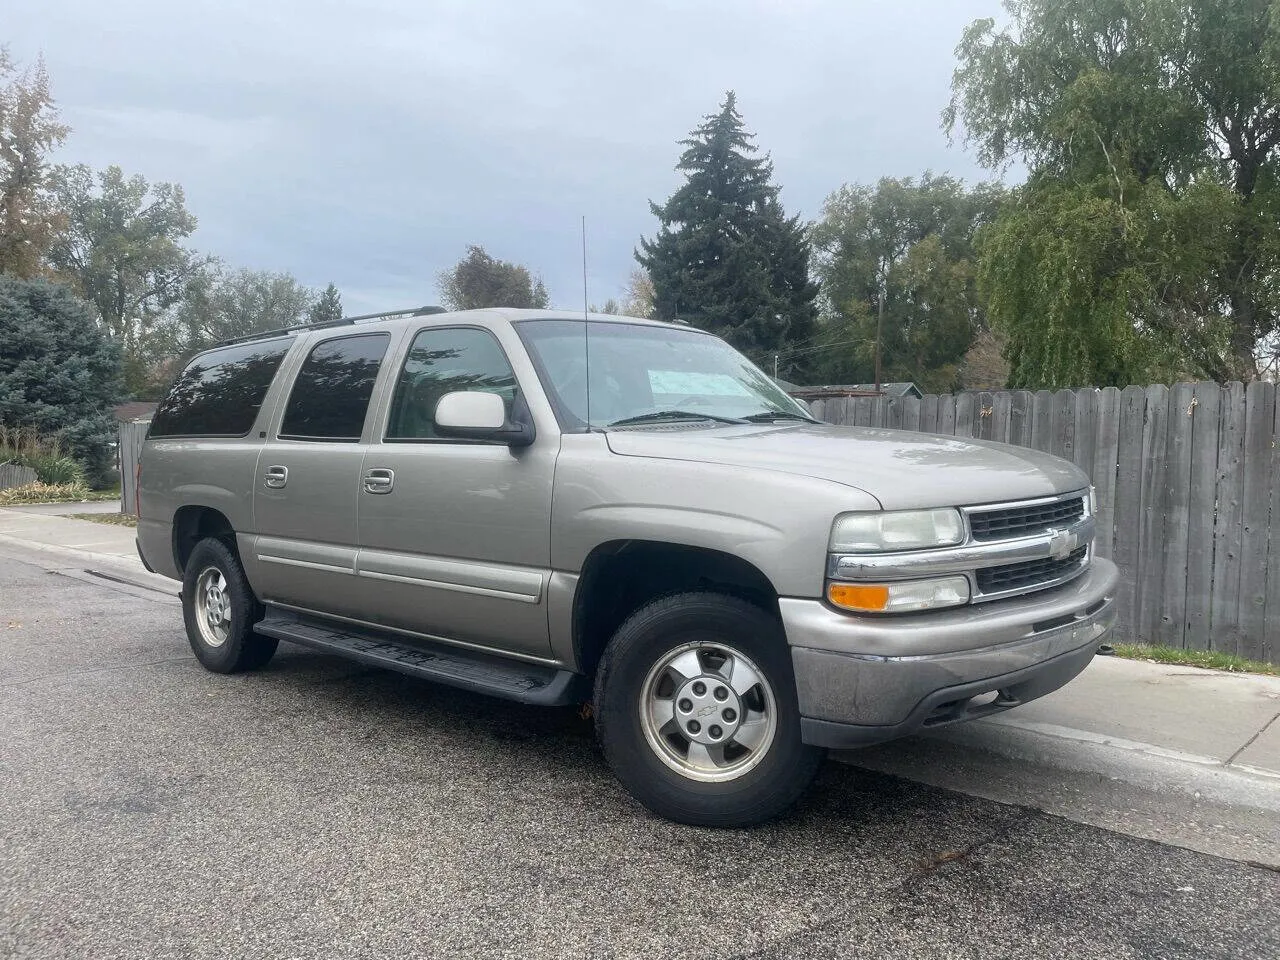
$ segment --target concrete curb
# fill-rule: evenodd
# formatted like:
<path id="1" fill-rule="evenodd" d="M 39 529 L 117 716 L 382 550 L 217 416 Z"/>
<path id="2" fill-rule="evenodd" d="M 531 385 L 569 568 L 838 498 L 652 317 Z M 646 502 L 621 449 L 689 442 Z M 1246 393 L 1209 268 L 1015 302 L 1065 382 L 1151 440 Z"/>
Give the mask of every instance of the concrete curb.
<path id="1" fill-rule="evenodd" d="M 840 762 L 1000 802 L 1029 806 L 1070 820 L 1218 856 L 1280 869 L 1280 777 L 1269 771 L 1227 764 L 1217 759 L 1076 729 L 1001 717 L 945 729 L 860 751 L 845 751 L 833 757 Z"/>
<path id="2" fill-rule="evenodd" d="M 1013 717 L 994 717 L 986 719 L 983 723 L 1053 738 L 1129 753 L 1133 753 L 1177 763 L 1194 765 L 1212 769 L 1230 770 L 1275 781 L 1280 786 L 1280 772 L 1220 760 L 1216 758 L 1169 749 L 1156 745 L 1062 726 L 1031 721 L 1021 721 Z"/>

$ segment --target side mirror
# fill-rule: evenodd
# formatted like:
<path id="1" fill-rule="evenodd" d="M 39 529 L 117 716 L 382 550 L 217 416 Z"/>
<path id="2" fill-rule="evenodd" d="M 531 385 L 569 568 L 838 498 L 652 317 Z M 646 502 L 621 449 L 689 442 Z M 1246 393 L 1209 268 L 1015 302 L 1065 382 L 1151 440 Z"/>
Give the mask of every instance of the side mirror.
<path id="1" fill-rule="evenodd" d="M 443 436 L 500 442 L 513 446 L 524 446 L 532 443 L 534 435 L 531 423 L 507 420 L 504 400 L 496 394 L 480 391 L 458 391 L 445 394 L 438 401 L 435 412 L 435 423 L 438 433 Z"/>

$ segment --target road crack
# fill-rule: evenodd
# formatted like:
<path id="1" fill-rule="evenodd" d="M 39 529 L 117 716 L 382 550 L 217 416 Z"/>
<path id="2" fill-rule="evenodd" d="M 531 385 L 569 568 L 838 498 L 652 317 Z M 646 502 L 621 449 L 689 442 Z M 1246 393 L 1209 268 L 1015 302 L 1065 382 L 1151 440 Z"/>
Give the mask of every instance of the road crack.
<path id="1" fill-rule="evenodd" d="M 1254 743 L 1274 724 L 1280 719 L 1280 711 L 1275 715 L 1224 762 L 1226 766 L 1232 765 L 1238 757 Z"/>
<path id="2" fill-rule="evenodd" d="M 194 660 L 194 656 L 189 655 L 152 661 L 111 666 L 43 675 L 4 682 L 0 682 L 0 689 L 7 689 L 14 688 L 44 681 L 70 679 L 102 673 L 129 671 L 147 667 L 172 663 L 187 662 Z"/>
<path id="3" fill-rule="evenodd" d="M 992 844 L 1010 837 L 1014 831 L 1039 818 L 1046 816 L 1042 811 L 1029 807 L 1017 807 L 1018 814 L 989 834 L 961 848 L 943 851 L 919 861 L 899 880 L 875 891 L 878 895 L 891 897 L 912 892 L 940 870 L 951 864 L 963 863 Z M 790 943 L 806 939 L 819 932 L 833 928 L 848 921 L 848 916 L 833 916 L 773 940 L 749 952 L 729 956 L 725 960 L 763 960 Z"/>

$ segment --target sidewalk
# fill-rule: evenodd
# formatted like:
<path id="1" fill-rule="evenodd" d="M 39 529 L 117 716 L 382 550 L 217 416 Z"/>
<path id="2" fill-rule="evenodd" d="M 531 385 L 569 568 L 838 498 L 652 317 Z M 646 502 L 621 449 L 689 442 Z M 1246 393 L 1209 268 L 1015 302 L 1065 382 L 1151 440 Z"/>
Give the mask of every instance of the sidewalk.
<path id="1" fill-rule="evenodd" d="M 996 716 L 875 747 L 836 755 L 838 761 L 1005 802 L 1029 805 L 1075 820 L 1211 853 L 1280 866 L 1280 679 L 1098 657 L 1078 679 L 1045 698 Z M 66 518 L 51 507 L 0 508 L 0 547 L 39 551 L 48 567 L 102 575 L 173 594 L 177 584 L 144 571 L 135 551 L 134 529 Z"/>
<path id="2" fill-rule="evenodd" d="M 115 502 L 89 502 L 25 505 L 0 508 L 0 539 L 8 538 L 28 544 L 71 549 L 90 554 L 135 560 L 141 570 L 135 545 L 135 529 L 130 527 L 70 518 L 66 514 L 81 513 L 119 513 L 119 504 Z"/>
<path id="3" fill-rule="evenodd" d="M 1024 729 L 1085 740 L 1096 738 L 1133 750 L 1149 744 L 1180 756 L 1280 778 L 1280 677 L 1240 674 L 1098 656 L 1082 676 L 1059 692 L 987 722 L 994 724 L 1015 722 Z"/>
<path id="4" fill-rule="evenodd" d="M 148 572 L 143 568 L 136 547 L 136 528 L 71 518 L 68 513 L 117 513 L 119 504 L 99 502 L 26 505 L 0 508 L 0 551 L 11 552 L 15 549 L 27 560 L 77 579 L 104 577 L 175 596 L 179 587 L 175 582 Z"/>

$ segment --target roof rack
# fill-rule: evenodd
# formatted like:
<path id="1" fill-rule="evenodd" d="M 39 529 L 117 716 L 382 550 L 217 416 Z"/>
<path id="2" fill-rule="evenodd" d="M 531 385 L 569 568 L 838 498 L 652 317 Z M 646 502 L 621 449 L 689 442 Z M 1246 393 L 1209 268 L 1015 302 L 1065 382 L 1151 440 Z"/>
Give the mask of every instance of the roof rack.
<path id="1" fill-rule="evenodd" d="M 346 317 L 336 320 L 307 324 L 300 324 L 273 329 L 224 340 L 214 345 L 218 347 L 271 338 L 288 334 L 351 325 L 361 322 L 410 316 L 423 316 L 446 313 L 445 307 L 426 305 L 421 307 Z"/>

